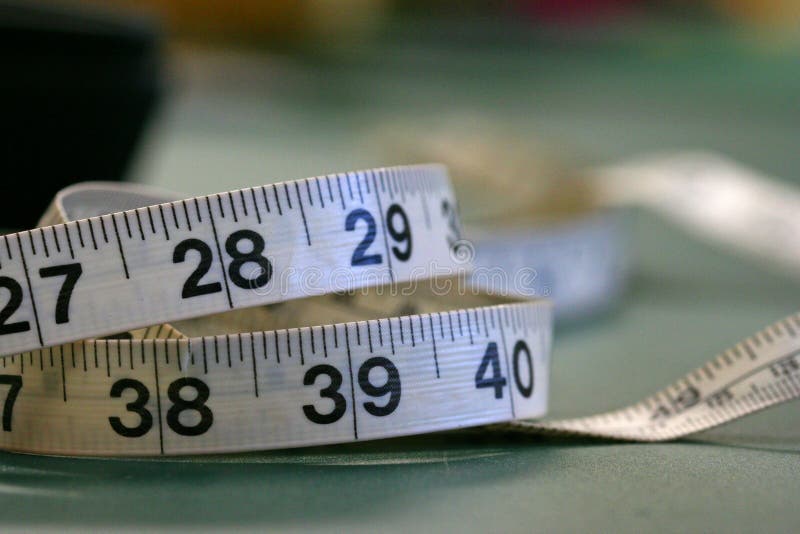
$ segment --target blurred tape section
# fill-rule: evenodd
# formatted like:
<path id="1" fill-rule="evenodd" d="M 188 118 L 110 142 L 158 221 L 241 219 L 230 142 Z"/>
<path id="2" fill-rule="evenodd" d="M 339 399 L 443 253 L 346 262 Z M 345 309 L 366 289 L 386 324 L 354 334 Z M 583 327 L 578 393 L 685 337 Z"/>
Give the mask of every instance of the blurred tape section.
<path id="1" fill-rule="evenodd" d="M 717 153 L 693 150 L 646 154 L 607 165 L 580 169 L 540 139 L 478 116 L 456 115 L 429 119 L 425 128 L 402 121 L 389 124 L 370 137 L 386 157 L 399 157 L 406 161 L 442 161 L 450 167 L 467 236 L 474 240 L 477 285 L 525 297 L 546 297 L 554 300 L 558 320 L 588 316 L 617 303 L 629 270 L 624 210 L 633 206 L 654 210 L 690 233 L 722 245 L 736 253 L 752 256 L 787 269 L 796 276 L 800 271 L 800 253 L 796 243 L 800 230 L 800 190 L 780 183 Z"/>
<path id="2" fill-rule="evenodd" d="M 733 251 L 754 256 L 783 267 L 796 276 L 800 273 L 800 249 L 797 245 L 800 234 L 800 193 L 798 189 L 778 182 L 723 156 L 709 152 L 688 151 L 648 155 L 592 171 L 599 203 L 606 206 L 641 205 L 661 214 L 691 233 L 721 243 Z"/>
<path id="3" fill-rule="evenodd" d="M 553 299 L 557 320 L 567 320 L 588 316 L 608 308 L 617 302 L 623 290 L 627 271 L 624 222 L 615 206 L 608 207 L 598 204 L 592 180 L 563 161 L 561 155 L 540 139 L 516 132 L 493 121 L 475 115 L 453 115 L 437 119 L 425 128 L 405 122 L 390 123 L 370 138 L 388 158 L 400 158 L 405 161 L 443 161 L 451 171 L 466 235 L 474 243 L 475 263 L 473 282 L 479 287 L 520 297 Z"/>

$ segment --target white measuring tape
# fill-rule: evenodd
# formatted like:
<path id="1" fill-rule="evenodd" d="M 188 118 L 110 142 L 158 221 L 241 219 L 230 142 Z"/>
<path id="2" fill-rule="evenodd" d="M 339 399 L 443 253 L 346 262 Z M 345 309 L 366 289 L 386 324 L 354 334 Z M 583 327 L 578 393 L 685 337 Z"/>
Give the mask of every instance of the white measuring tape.
<path id="1" fill-rule="evenodd" d="M 4 391 L 0 448 L 35 453 L 90 455 L 145 455 L 226 452 L 345 442 L 501 423 L 525 430 L 545 430 L 644 440 L 668 439 L 709 427 L 800 394 L 796 332 L 800 326 L 795 316 L 744 342 L 670 388 L 627 410 L 585 419 L 546 423 L 529 422 L 546 414 L 552 325 L 550 304 L 540 300 L 522 301 L 474 293 L 469 285 L 451 285 L 463 271 L 456 205 L 443 167 L 416 166 L 335 175 L 138 208 L 160 197 L 134 186 L 88 185 L 69 189 L 60 195 L 45 222 L 91 217 L 3 237 L 0 249 L 0 284 L 5 301 L 0 317 L 0 370 L 0 391 Z M 134 329 L 120 339 L 81 339 Z M 355 289 L 355 294 L 320 296 Z M 162 323 L 200 317 L 171 326 Z"/>
<path id="2" fill-rule="evenodd" d="M 15 317 L 27 317 L 1 324 L 2 355 L 169 321 L 365 286 L 407 281 L 456 268 L 447 240 L 459 241 L 457 218 L 441 206 L 456 206 L 444 168 L 436 166 L 418 166 L 328 176 L 150 206 L 4 236 L 0 250 L 1 282 L 13 295 L 7 309 Z M 67 192 L 67 197 L 107 197 L 102 190 L 80 195 L 81 188 Z M 410 222 L 415 222 L 416 230 L 412 237 Z"/>
<path id="3" fill-rule="evenodd" d="M 559 320 L 583 317 L 605 309 L 617 302 L 623 290 L 627 271 L 627 253 L 623 241 L 624 232 L 619 218 L 610 212 L 599 212 L 569 221 L 538 228 L 534 230 L 518 228 L 487 231 L 468 229 L 468 235 L 474 240 L 475 254 L 475 267 L 472 273 L 472 280 L 477 286 L 491 290 L 501 289 L 507 293 L 526 298 L 548 298 L 555 302 L 555 317 Z"/>

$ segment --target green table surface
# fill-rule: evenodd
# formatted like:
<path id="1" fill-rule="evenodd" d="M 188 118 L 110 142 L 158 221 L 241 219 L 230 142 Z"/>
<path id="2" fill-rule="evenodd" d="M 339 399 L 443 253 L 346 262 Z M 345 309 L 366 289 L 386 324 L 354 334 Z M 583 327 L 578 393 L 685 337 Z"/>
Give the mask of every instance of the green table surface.
<path id="1" fill-rule="evenodd" d="M 434 112 L 468 110 L 529 126 L 530 130 L 581 155 L 580 162 L 605 161 L 652 148 L 709 147 L 789 179 L 798 166 L 798 56 L 782 47 L 710 30 L 699 33 L 655 29 L 631 34 L 609 33 L 566 40 L 549 35 L 492 34 L 478 45 L 464 41 L 461 27 L 397 27 L 376 43 L 354 50 L 348 61 L 177 51 L 172 94 L 137 163 L 135 179 L 194 194 L 382 163 L 362 145 L 364 131 L 398 117 L 423 119 Z M 441 434 L 342 446 L 196 458 L 107 460 L 42 457 L 0 453 L 0 514 L 3 524 L 43 528 L 231 528 L 317 531 L 691 531 L 797 531 L 800 526 L 800 413 L 792 402 L 682 441 L 660 444 L 637 444 L 483 435 Z M 651 393 L 750 333 L 798 309 L 800 284 L 788 275 L 692 239 L 647 212 L 627 213 L 633 263 L 628 291 L 613 311 L 557 328 L 552 370 L 552 415 L 583 415 L 618 407 Z"/>

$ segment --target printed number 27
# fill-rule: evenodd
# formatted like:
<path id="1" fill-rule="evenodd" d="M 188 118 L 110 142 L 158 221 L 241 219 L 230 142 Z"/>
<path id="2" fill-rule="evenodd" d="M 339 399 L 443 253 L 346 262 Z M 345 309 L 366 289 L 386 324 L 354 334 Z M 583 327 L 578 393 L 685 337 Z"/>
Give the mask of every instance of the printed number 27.
<path id="1" fill-rule="evenodd" d="M 59 292 L 56 302 L 55 317 L 56 324 L 61 324 L 69 322 L 69 305 L 74 288 L 82 272 L 81 263 L 67 264 L 41 268 L 39 273 L 42 278 L 61 276 L 66 277 Z M 22 288 L 16 280 L 6 276 L 0 276 L 0 287 L 8 290 L 10 295 L 8 301 L 0 311 L 0 335 L 11 334 L 30 331 L 30 321 L 20 321 L 12 323 L 6 323 L 19 308 L 23 300 L 23 293 Z"/>
<path id="2" fill-rule="evenodd" d="M 61 276 L 65 276 L 64 281 L 57 297 L 55 313 L 55 323 L 62 324 L 69 322 L 69 304 L 75 286 L 82 273 L 82 268 L 80 263 L 73 263 L 42 268 L 38 271 L 42 278 Z"/>

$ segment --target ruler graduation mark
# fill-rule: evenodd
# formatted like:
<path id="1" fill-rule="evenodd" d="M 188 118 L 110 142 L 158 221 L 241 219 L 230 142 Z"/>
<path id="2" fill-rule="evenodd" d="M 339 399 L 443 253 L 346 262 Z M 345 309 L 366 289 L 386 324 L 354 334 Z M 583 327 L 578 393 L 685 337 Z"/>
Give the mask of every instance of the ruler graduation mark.
<path id="1" fill-rule="evenodd" d="M 307 243 L 310 248 L 311 245 L 311 240 L 304 208 L 302 199 L 299 187 L 298 182 L 294 182 L 298 205 L 299 205 L 301 215 Z M 288 191 L 287 193 L 287 199 L 288 197 Z"/>

